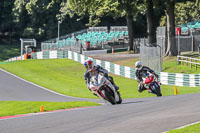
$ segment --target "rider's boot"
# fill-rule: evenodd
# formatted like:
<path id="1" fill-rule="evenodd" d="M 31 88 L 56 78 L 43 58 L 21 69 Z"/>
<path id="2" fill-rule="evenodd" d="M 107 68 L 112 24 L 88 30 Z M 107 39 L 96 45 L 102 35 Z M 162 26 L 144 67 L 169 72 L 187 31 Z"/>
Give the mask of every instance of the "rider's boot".
<path id="1" fill-rule="evenodd" d="M 146 89 L 143 85 L 139 84 L 138 92 L 142 93 L 145 89 L 146 91 Z"/>
<path id="2" fill-rule="evenodd" d="M 93 95 L 98 97 L 98 95 L 94 93 L 93 94 Z"/>
<path id="3" fill-rule="evenodd" d="M 115 84 L 112 85 L 114 86 L 116 90 L 119 90 L 119 87 Z"/>
<path id="4" fill-rule="evenodd" d="M 119 88 L 114 82 L 112 77 L 107 78 L 109 79 L 109 80 L 116 90 L 119 90 Z"/>
<path id="5" fill-rule="evenodd" d="M 89 91 L 93 91 L 89 88 L 88 86 Z"/>
<path id="6" fill-rule="evenodd" d="M 148 92 L 151 93 L 152 93 L 152 92 L 150 88 L 147 88 Z"/>

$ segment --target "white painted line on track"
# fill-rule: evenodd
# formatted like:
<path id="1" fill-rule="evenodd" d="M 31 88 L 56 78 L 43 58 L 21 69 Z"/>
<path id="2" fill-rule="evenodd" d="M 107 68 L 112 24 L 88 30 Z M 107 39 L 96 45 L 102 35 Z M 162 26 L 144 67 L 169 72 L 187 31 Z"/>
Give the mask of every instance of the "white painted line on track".
<path id="1" fill-rule="evenodd" d="M 198 122 L 191 123 L 174 129 L 171 129 L 171 130 L 175 130 L 175 129 L 182 129 L 183 128 L 200 123 L 200 121 L 197 121 Z M 162 132 L 162 133 L 167 133 L 168 131 Z M 171 131 L 169 130 L 169 131 Z"/>
<path id="2" fill-rule="evenodd" d="M 86 99 L 84 98 L 79 98 L 66 95 L 61 94 L 54 91 L 48 89 L 44 87 L 40 86 L 36 84 L 26 80 L 20 77 L 5 70 L 1 68 L 0 69 L 0 70 L 4 72 L 17 78 L 24 81 L 25 82 L 26 82 L 40 88 L 55 94 L 66 97 L 70 98 L 79 99 Z"/>
<path id="3" fill-rule="evenodd" d="M 200 123 L 200 121 L 196 121 L 198 122 L 191 123 L 177 128 L 175 129 L 181 129 L 192 125 Z"/>

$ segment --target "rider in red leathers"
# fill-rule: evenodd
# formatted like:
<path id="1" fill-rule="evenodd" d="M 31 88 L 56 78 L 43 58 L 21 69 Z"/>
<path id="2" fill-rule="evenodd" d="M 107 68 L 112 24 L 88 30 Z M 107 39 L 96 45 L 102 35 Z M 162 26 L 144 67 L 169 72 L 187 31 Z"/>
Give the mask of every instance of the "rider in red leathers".
<path id="1" fill-rule="evenodd" d="M 153 74 L 157 77 L 158 77 L 157 73 L 156 75 L 155 72 L 148 67 L 147 66 L 143 66 L 141 61 L 137 61 L 135 64 L 136 69 L 135 73 L 136 77 L 136 79 L 139 83 L 138 91 L 141 93 L 142 91 L 146 90 L 146 89 L 143 84 L 143 79 L 141 78 L 145 75 L 146 75 L 147 72 L 149 72 Z M 150 92 L 151 92 L 151 90 L 147 90 Z"/>

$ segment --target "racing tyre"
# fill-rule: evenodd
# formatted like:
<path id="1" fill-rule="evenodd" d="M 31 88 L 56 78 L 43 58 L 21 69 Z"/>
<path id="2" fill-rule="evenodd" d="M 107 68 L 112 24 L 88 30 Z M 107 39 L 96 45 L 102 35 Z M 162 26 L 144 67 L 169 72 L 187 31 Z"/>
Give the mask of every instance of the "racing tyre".
<path id="1" fill-rule="evenodd" d="M 115 98 L 111 95 L 105 90 L 102 90 L 102 92 L 108 102 L 109 102 L 113 105 L 116 104 Z"/>
<path id="2" fill-rule="evenodd" d="M 122 103 L 122 99 L 119 92 L 117 90 L 117 93 L 119 97 L 119 102 L 118 100 L 117 104 L 121 104 Z"/>
<path id="3" fill-rule="evenodd" d="M 156 83 L 155 82 L 153 87 L 155 88 L 156 95 L 159 97 L 162 96 L 160 86 Z"/>

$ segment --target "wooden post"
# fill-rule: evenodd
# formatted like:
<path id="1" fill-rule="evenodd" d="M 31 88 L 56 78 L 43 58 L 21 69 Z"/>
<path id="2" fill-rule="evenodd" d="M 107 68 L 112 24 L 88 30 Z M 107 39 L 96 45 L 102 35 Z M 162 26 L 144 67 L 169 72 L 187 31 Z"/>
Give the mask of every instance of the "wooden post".
<path id="1" fill-rule="evenodd" d="M 197 64 L 195 64 L 195 70 L 197 70 Z M 197 63 L 197 60 L 195 60 L 195 63 Z"/>
<path id="2" fill-rule="evenodd" d="M 189 61 L 191 61 L 190 64 L 191 69 L 192 67 L 192 59 Z"/>
<path id="3" fill-rule="evenodd" d="M 184 62 L 180 61 L 181 63 L 182 66 L 184 64 L 182 63 Z M 182 60 L 181 58 L 180 56 L 180 60 Z"/>
<path id="4" fill-rule="evenodd" d="M 188 62 L 186 62 L 187 67 L 188 66 Z M 186 58 L 186 61 L 188 61 L 188 58 Z"/>
<path id="5" fill-rule="evenodd" d="M 184 65 L 184 61 L 182 61 L 182 65 Z M 180 59 L 183 60 L 184 60 L 184 58 Z"/>
<path id="6" fill-rule="evenodd" d="M 192 50 L 194 53 L 195 46 L 194 42 L 194 38 L 193 33 L 191 37 L 192 37 Z"/>
<path id="7" fill-rule="evenodd" d="M 179 55 L 177 60 L 178 66 L 180 64 L 179 57 Z"/>

